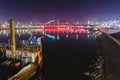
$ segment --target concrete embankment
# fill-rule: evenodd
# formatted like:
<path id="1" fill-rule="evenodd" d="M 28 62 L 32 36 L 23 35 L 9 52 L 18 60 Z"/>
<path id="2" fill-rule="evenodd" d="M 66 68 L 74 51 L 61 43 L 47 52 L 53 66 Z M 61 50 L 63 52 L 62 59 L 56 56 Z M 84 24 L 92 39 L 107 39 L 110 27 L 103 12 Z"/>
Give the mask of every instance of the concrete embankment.
<path id="1" fill-rule="evenodd" d="M 96 56 L 94 57 L 90 65 L 89 64 L 89 68 L 88 71 L 83 73 L 85 75 L 91 78 L 91 80 L 105 80 L 104 77 L 104 53 L 102 45 L 100 39 L 100 35 L 102 35 L 102 33 L 98 31 L 95 31 L 93 34 L 95 35 L 98 43 L 98 48 L 96 52 Z"/>
<path id="2" fill-rule="evenodd" d="M 105 70 L 105 80 L 120 80 L 120 48 L 119 43 L 118 45 L 114 39 L 112 39 L 113 37 L 112 38 L 108 35 L 103 33 L 103 34 L 98 37 L 103 47 L 104 52 L 104 56 Z"/>

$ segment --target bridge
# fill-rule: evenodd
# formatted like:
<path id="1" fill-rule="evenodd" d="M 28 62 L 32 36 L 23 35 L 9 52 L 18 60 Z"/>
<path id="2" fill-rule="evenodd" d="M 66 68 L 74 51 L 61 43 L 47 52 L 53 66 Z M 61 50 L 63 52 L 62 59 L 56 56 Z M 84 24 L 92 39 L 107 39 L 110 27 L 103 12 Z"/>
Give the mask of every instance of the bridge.
<path id="1" fill-rule="evenodd" d="M 50 20 L 44 23 L 45 24 L 35 25 L 18 25 L 20 26 L 16 25 L 15 27 L 17 31 L 17 28 L 19 30 L 20 29 L 24 30 L 24 29 L 28 30 L 33 29 L 37 29 L 42 32 L 43 32 L 44 35 L 45 31 L 48 32 L 80 32 L 85 30 L 83 29 L 90 30 L 100 30 L 101 31 L 109 34 L 119 32 L 120 30 L 119 28 L 115 28 L 115 27 L 111 29 L 112 28 L 107 28 L 99 26 L 101 25 L 97 25 L 83 24 L 75 24 L 71 22 L 64 20 Z M 7 27 L 5 28 L 0 28 L 0 30 L 9 30 L 9 28 Z"/>

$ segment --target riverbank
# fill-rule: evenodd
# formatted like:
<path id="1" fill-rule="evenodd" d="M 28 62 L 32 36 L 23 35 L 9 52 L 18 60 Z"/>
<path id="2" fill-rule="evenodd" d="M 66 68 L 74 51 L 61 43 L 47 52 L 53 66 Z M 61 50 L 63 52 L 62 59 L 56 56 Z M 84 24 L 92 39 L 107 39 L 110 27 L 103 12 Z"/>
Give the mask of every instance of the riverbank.
<path id="1" fill-rule="evenodd" d="M 83 73 L 85 76 L 86 74 L 86 76 L 91 78 L 91 80 L 105 80 L 105 75 L 104 77 L 105 73 L 105 72 L 104 68 L 105 70 L 104 66 L 105 68 L 104 60 L 104 50 L 102 46 L 102 44 L 99 37 L 103 34 L 99 31 L 96 31 L 92 33 L 96 36 L 96 39 L 98 44 L 98 48 L 96 54 L 96 55 L 93 60 L 92 59 L 90 66 L 89 64 L 89 68 L 88 71 Z"/>
<path id="2" fill-rule="evenodd" d="M 110 38 L 108 34 L 103 33 L 100 37 L 99 35 L 99 40 L 100 40 L 103 47 L 104 53 L 105 68 L 105 80 L 120 80 L 120 75 L 119 77 L 120 71 L 120 64 L 119 66 L 120 60 L 119 61 L 120 57 L 120 53 L 119 55 L 120 51 L 120 48 L 118 44 L 116 44 L 116 42 Z"/>

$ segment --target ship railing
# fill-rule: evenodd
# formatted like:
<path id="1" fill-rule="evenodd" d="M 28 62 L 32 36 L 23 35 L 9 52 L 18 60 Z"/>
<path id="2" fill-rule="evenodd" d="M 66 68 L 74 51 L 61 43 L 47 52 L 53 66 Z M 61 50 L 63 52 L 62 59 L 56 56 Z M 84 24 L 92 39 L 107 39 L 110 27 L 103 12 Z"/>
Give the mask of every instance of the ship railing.
<path id="1" fill-rule="evenodd" d="M 18 50 L 24 50 L 37 51 L 41 49 L 42 45 L 36 44 L 23 44 L 16 47 Z M 4 48 L 11 49 L 11 45 L 10 47 L 9 45 L 4 43 L 0 43 L 0 48 Z"/>
<path id="2" fill-rule="evenodd" d="M 18 46 L 17 49 L 25 50 L 36 51 L 40 50 L 42 47 L 41 39 L 45 37 L 43 36 L 38 38 L 36 43 L 34 44 L 35 43 L 31 44 L 28 40 L 24 40 L 24 43 L 23 44 Z"/>
<path id="3" fill-rule="evenodd" d="M 41 46 L 42 45 L 36 44 L 24 44 L 17 48 L 17 49 L 24 50 L 36 51 L 40 50 Z"/>

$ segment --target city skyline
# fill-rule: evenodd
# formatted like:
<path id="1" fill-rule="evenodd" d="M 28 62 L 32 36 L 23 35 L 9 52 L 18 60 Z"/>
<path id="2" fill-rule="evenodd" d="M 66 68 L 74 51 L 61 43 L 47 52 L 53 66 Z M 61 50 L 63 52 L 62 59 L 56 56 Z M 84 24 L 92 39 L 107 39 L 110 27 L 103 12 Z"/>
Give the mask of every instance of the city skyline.
<path id="1" fill-rule="evenodd" d="M 31 21 L 35 23 L 44 22 L 49 20 L 56 19 L 68 20 L 74 22 L 78 21 L 81 22 L 93 21 L 97 21 L 114 20 L 120 20 L 120 16 L 119 13 L 120 13 L 119 9 L 120 5 L 119 6 L 120 1 L 118 0 L 98 0 L 100 1 L 96 0 L 62 0 L 57 1 L 55 0 L 35 0 L 37 1 L 31 0 L 18 0 L 20 1 L 12 0 L 10 1 L 6 0 L 2 0 L 0 4 L 0 8 L 1 12 L 0 17 L 0 23 L 6 22 L 8 20 L 13 17 L 17 22 L 26 23 L 31 22 Z"/>

